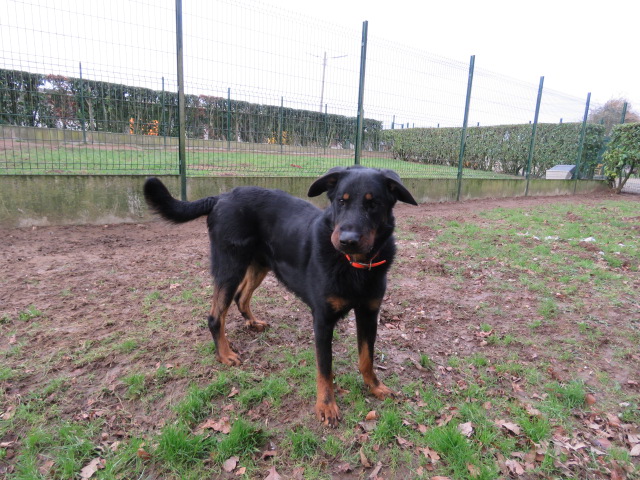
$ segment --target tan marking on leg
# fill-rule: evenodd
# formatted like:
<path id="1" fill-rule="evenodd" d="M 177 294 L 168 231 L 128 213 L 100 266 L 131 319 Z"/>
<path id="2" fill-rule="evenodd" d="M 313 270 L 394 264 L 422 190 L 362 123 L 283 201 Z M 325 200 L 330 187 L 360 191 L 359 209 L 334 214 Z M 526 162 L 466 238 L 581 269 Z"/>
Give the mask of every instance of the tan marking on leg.
<path id="1" fill-rule="evenodd" d="M 376 311 L 380 309 L 382 302 L 382 298 L 377 298 L 379 299 L 373 299 L 369 300 L 368 305 L 367 305 L 371 311 Z"/>
<path id="2" fill-rule="evenodd" d="M 335 400 L 333 381 L 332 377 L 328 378 L 324 377 L 318 371 L 317 376 L 317 400 L 315 410 L 318 419 L 326 425 L 335 428 L 341 419 L 339 409 Z"/>
<path id="3" fill-rule="evenodd" d="M 329 296 L 327 299 L 327 303 L 330 305 L 334 312 L 338 312 L 342 311 L 346 308 L 348 307 L 349 303 L 347 300 L 341 297 L 335 296 Z"/>
<path id="4" fill-rule="evenodd" d="M 225 305 L 226 301 L 226 291 L 216 286 L 215 285 L 210 315 L 220 323 L 216 345 L 216 357 L 220 362 L 230 366 L 235 365 L 240 365 L 240 360 L 238 355 L 231 349 L 225 332 L 226 326 L 226 317 L 229 305 Z"/>
<path id="5" fill-rule="evenodd" d="M 268 327 L 268 323 L 257 319 L 251 310 L 250 305 L 250 301 L 254 292 L 264 279 L 268 273 L 269 269 L 265 267 L 261 267 L 256 264 L 251 264 L 247 270 L 246 274 L 236 292 L 236 302 L 240 311 L 245 319 L 247 320 L 245 325 L 254 330 L 259 331 L 263 331 Z"/>
<path id="6" fill-rule="evenodd" d="M 364 341 L 358 345 L 359 349 L 359 370 L 363 377 L 364 382 L 368 387 L 373 395 L 380 399 L 383 399 L 394 394 L 392 390 L 387 387 L 381 382 L 378 380 L 373 368 L 373 359 L 369 351 L 368 343 Z"/>

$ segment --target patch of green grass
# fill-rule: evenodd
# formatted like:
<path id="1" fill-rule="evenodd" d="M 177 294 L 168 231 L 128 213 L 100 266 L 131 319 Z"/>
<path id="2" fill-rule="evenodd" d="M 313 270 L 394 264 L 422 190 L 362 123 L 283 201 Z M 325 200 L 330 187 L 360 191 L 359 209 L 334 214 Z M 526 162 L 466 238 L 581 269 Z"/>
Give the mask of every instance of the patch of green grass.
<path id="1" fill-rule="evenodd" d="M 398 408 L 389 401 L 385 401 L 382 409 L 379 414 L 379 418 L 375 429 L 372 434 L 372 440 L 379 445 L 387 445 L 392 442 L 394 442 L 397 436 L 406 436 L 407 432 L 407 428 L 404 424 L 402 414 Z"/>
<path id="2" fill-rule="evenodd" d="M 0 382 L 10 380 L 18 376 L 18 372 L 9 367 L 0 367 Z"/>
<path id="3" fill-rule="evenodd" d="M 221 371 L 215 381 L 203 388 L 193 385 L 189 388 L 188 392 L 184 399 L 173 408 L 181 421 L 190 426 L 194 426 L 211 414 L 213 409 L 212 400 L 217 397 L 228 394 L 231 388 L 231 383 L 227 375 Z"/>
<path id="4" fill-rule="evenodd" d="M 267 399 L 275 406 L 280 405 L 282 398 L 290 392 L 291 388 L 285 379 L 279 376 L 274 375 L 266 378 L 253 388 L 245 389 L 239 394 L 237 399 L 240 404 L 246 409 L 250 408 Z"/>
<path id="5" fill-rule="evenodd" d="M 215 444 L 215 438 L 191 434 L 187 427 L 182 424 L 164 426 L 158 440 L 158 446 L 155 452 L 156 456 L 163 461 L 166 466 L 171 469 L 181 469 L 185 467 L 193 465 L 200 460 L 208 456 L 213 449 Z"/>
<path id="6" fill-rule="evenodd" d="M 435 370 L 436 364 L 427 354 L 421 353 L 420 356 L 419 363 L 421 367 L 429 371 Z"/>
<path id="7" fill-rule="evenodd" d="M 289 445 L 289 453 L 291 457 L 297 460 L 305 460 L 312 459 L 316 454 L 321 442 L 318 436 L 312 431 L 305 427 L 303 427 L 289 432 L 286 436 Z"/>
<path id="8" fill-rule="evenodd" d="M 584 406 L 586 395 L 585 384 L 581 381 L 574 380 L 565 384 L 555 383 L 551 383 L 546 386 L 546 390 L 551 393 L 550 397 L 554 397 L 564 406 L 569 409 Z"/>
<path id="9" fill-rule="evenodd" d="M 132 339 L 128 339 L 117 345 L 116 345 L 115 349 L 120 352 L 123 353 L 130 353 L 134 351 L 139 347 L 139 343 L 138 340 Z"/>
<path id="10" fill-rule="evenodd" d="M 25 322 L 41 316 L 43 315 L 43 312 L 38 309 L 33 305 L 29 305 L 25 310 L 18 312 L 18 320 Z"/>
<path id="11" fill-rule="evenodd" d="M 53 428 L 38 426 L 30 430 L 24 438 L 24 447 L 17 458 L 15 479 L 31 479 L 48 478 L 56 480 L 75 478 L 79 471 L 95 454 L 96 446 L 91 439 L 96 435 L 99 424 L 93 423 L 80 425 L 68 422 L 64 422 Z M 50 459 L 52 463 L 51 467 L 47 472 L 42 472 L 41 458 Z"/>
<path id="12" fill-rule="evenodd" d="M 222 462 L 232 456 L 246 457 L 259 452 L 266 440 L 266 435 L 264 431 L 256 426 L 242 419 L 237 419 L 231 427 L 230 433 L 221 440 L 217 445 L 215 458 L 217 462 Z"/>
<path id="13" fill-rule="evenodd" d="M 458 430 L 457 425 L 452 422 L 444 426 L 429 429 L 425 435 L 428 445 L 439 453 L 442 458 L 446 463 L 445 471 L 450 471 L 457 478 L 465 479 L 471 478 L 478 480 L 484 480 L 495 479 L 499 472 L 494 462 L 483 453 L 482 446 L 470 441 Z M 470 466 L 478 474 L 476 475 L 470 475 Z"/>
<path id="14" fill-rule="evenodd" d="M 146 376 L 141 373 L 133 373 L 122 378 L 122 382 L 127 386 L 127 390 L 126 394 L 128 398 L 132 399 L 136 399 L 141 397 L 145 393 L 147 389 L 146 380 Z"/>
<path id="15" fill-rule="evenodd" d="M 545 298 L 541 300 L 538 309 L 538 313 L 546 320 L 551 320 L 557 317 L 559 312 L 558 306 L 555 300 L 551 298 Z"/>

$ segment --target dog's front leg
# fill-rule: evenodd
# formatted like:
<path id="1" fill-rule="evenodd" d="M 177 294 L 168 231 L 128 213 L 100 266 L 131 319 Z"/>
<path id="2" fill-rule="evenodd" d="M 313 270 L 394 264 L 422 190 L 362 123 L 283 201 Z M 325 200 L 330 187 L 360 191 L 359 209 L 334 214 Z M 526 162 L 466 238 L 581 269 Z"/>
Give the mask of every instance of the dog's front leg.
<path id="1" fill-rule="evenodd" d="M 332 368 L 332 340 L 335 323 L 333 319 L 329 320 L 324 316 L 319 316 L 314 313 L 314 329 L 316 350 L 317 372 L 317 399 L 315 410 L 318 419 L 326 425 L 336 428 L 341 418 L 339 410 L 335 399 Z"/>
<path id="2" fill-rule="evenodd" d="M 377 323 L 380 304 L 380 300 L 370 301 L 368 305 L 355 308 L 359 357 L 359 370 L 363 377 L 364 382 L 368 387 L 373 395 L 380 399 L 395 395 L 394 392 L 379 381 L 374 371 L 373 365 L 374 355 L 374 348 L 377 332 Z"/>

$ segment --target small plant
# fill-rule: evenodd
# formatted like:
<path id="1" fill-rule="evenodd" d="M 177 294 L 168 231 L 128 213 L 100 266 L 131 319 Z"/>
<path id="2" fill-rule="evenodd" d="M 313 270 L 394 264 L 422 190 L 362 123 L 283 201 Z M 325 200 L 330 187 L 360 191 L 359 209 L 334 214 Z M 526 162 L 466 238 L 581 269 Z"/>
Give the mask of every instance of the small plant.
<path id="1" fill-rule="evenodd" d="M 43 315 L 42 311 L 38 310 L 34 305 L 30 305 L 27 309 L 18 313 L 18 319 L 22 321 L 28 321 L 41 316 Z"/>
<path id="2" fill-rule="evenodd" d="M 320 441 L 316 434 L 304 426 L 303 428 L 294 431 L 290 431 L 286 437 L 291 445 L 291 449 L 290 454 L 292 458 L 301 460 L 313 458 L 316 454 Z"/>
<path id="3" fill-rule="evenodd" d="M 238 419 L 233 424 L 230 432 L 217 446 L 215 460 L 221 462 L 235 455 L 240 457 L 252 455 L 259 451 L 266 439 L 266 435 L 261 429 L 242 419 Z"/>
<path id="4" fill-rule="evenodd" d="M 122 379 L 123 383 L 127 386 L 127 397 L 133 399 L 141 397 L 145 393 L 146 389 L 146 378 L 144 374 L 138 373 L 140 374 L 131 374 L 127 376 Z"/>
<path id="5" fill-rule="evenodd" d="M 419 362 L 420 366 L 426 370 L 431 371 L 435 369 L 436 365 L 436 364 L 428 355 L 424 354 L 420 354 L 420 358 Z"/>
<path id="6" fill-rule="evenodd" d="M 126 340 L 115 347 L 116 349 L 122 353 L 130 353 L 137 349 L 139 345 L 137 340 L 133 339 L 128 339 L 130 340 Z"/>
<path id="7" fill-rule="evenodd" d="M 189 426 L 193 426 L 197 423 L 205 419 L 211 412 L 212 406 L 211 402 L 215 397 L 226 394 L 230 391 L 230 382 L 226 374 L 220 373 L 216 381 L 203 388 L 193 385 L 189 390 L 185 398 L 173 408 L 178 413 L 178 418 Z"/>
<path id="8" fill-rule="evenodd" d="M 207 456 L 213 448 L 215 439 L 211 437 L 207 437 L 191 434 L 188 429 L 184 424 L 166 426 L 162 431 L 155 454 L 160 458 L 166 462 L 167 466 L 174 468 L 179 468 L 195 464 L 198 460 Z"/>

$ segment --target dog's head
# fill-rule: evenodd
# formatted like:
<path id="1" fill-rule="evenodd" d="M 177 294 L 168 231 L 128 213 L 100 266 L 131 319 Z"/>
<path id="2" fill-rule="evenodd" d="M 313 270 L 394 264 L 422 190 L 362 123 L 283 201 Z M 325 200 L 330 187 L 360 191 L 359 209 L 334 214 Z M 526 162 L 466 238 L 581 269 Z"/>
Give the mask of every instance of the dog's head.
<path id="1" fill-rule="evenodd" d="M 402 184 L 398 175 L 393 170 L 367 168 L 358 166 L 351 167 L 335 167 L 313 183 L 309 189 L 308 196 L 315 197 L 326 191 L 331 203 L 333 227 L 331 239 L 334 248 L 348 255 L 365 256 L 371 252 L 377 240 L 391 235 L 393 228 L 392 208 L 397 201 L 418 205 L 411 194 Z"/>

